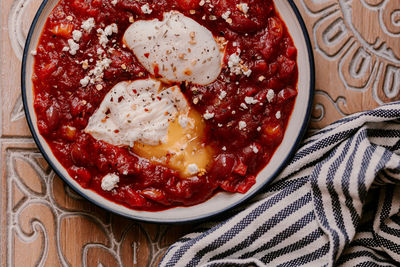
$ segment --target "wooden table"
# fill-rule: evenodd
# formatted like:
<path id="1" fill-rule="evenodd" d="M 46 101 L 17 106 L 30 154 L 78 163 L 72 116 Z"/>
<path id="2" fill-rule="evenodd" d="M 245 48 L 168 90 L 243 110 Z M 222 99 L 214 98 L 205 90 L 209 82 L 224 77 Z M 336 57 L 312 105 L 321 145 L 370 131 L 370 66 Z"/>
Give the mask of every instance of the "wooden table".
<path id="1" fill-rule="evenodd" d="M 53 173 L 36 148 L 30 135 L 24 116 L 20 92 L 20 66 L 24 40 L 34 14 L 41 0 L 0 0 L 1 40 L 0 52 L 1 124 L 0 133 L 2 177 L 1 213 L 1 266 L 115 266 L 119 264 L 126 266 L 152 266 L 156 264 L 169 244 L 191 229 L 194 225 L 174 226 L 155 225 L 135 222 L 109 213 L 84 200 L 73 192 Z M 400 99 L 400 0 L 295 0 L 303 16 L 313 43 L 316 67 L 316 92 L 311 124 L 312 129 L 320 128 L 348 114 L 372 108 L 384 103 Z"/>

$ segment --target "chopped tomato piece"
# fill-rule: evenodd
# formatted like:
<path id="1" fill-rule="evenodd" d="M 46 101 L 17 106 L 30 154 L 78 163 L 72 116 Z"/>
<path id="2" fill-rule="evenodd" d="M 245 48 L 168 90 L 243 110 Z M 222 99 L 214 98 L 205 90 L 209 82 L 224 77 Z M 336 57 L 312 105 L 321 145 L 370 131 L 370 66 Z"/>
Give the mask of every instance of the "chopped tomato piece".
<path id="1" fill-rule="evenodd" d="M 177 0 L 179 7 L 186 11 L 191 10 L 197 10 L 195 9 L 199 8 L 199 4 L 200 0 Z"/>
<path id="2" fill-rule="evenodd" d="M 245 164 L 239 159 L 239 160 L 234 169 L 233 172 L 238 174 L 242 176 L 244 176 L 247 172 L 247 165 Z"/>
<path id="3" fill-rule="evenodd" d="M 50 30 L 53 34 L 54 34 L 58 36 L 66 37 L 70 37 L 72 33 L 73 29 L 73 24 L 69 23 L 61 23 L 56 25 Z"/>

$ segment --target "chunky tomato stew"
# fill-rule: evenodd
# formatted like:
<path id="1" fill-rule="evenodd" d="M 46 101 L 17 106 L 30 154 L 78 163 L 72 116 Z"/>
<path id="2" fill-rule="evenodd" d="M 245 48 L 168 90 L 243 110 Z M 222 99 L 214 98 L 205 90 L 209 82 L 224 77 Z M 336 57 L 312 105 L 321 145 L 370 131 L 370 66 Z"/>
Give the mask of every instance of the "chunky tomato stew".
<path id="1" fill-rule="evenodd" d="M 48 17 L 36 50 L 31 53 L 35 55 L 33 80 L 35 97 L 34 106 L 38 120 L 37 125 L 40 132 L 50 146 L 56 157 L 69 173 L 81 186 L 92 190 L 110 200 L 136 210 L 156 211 L 176 206 L 187 206 L 203 202 L 219 191 L 246 193 L 255 183 L 257 174 L 266 166 L 282 140 L 297 96 L 297 51 L 282 19 L 277 13 L 272 0 L 61 0 Z M 210 32 L 221 51 L 221 70 L 216 79 L 205 84 L 197 84 L 191 80 L 171 82 L 168 86 L 177 85 L 191 109 L 200 116 L 201 133 L 198 137 L 207 159 L 201 169 L 194 163 L 189 165 L 191 175 L 182 175 L 178 164 L 173 166 L 167 163 L 178 152 L 171 152 L 168 147 L 162 160 L 155 158 L 151 145 L 146 145 L 145 153 L 138 153 L 138 144 L 116 145 L 91 135 L 86 129 L 90 120 L 114 86 L 122 82 L 152 79 L 159 81 L 161 70 L 156 63 L 151 72 L 125 42 L 124 34 L 129 27 L 139 21 L 162 21 L 165 13 L 175 11 L 194 21 L 201 32 Z M 195 33 L 187 29 L 191 38 L 195 39 Z M 193 160 L 198 160 L 194 149 L 192 153 Z M 178 54 L 180 59 L 185 60 L 185 55 Z M 191 71 L 187 70 L 184 75 L 191 75 Z M 117 135 L 120 130 L 116 129 L 112 133 Z M 110 110 L 104 114 L 106 120 Z M 144 58 L 153 56 L 146 53 Z M 162 78 L 161 83 L 169 83 Z M 149 36 L 149 45 L 153 41 Z M 203 45 L 199 39 L 196 43 Z"/>

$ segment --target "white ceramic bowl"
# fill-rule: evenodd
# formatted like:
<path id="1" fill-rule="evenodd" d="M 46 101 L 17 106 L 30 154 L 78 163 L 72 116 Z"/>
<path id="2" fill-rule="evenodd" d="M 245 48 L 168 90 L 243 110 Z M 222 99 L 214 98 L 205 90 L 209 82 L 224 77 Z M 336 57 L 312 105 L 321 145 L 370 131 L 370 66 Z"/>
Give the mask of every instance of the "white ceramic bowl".
<path id="1" fill-rule="evenodd" d="M 37 120 L 33 105 L 33 93 L 32 76 L 34 59 L 30 52 L 36 48 L 43 27 L 48 16 L 59 0 L 44 0 L 39 9 L 30 28 L 25 47 L 22 65 L 22 94 L 26 117 L 34 139 L 44 157 L 59 176 L 76 191 L 92 202 L 105 209 L 130 218 L 149 222 L 170 223 L 186 222 L 204 219 L 228 210 L 241 203 L 253 196 L 275 177 L 288 162 L 295 151 L 306 129 L 310 113 L 314 88 L 314 64 L 311 46 L 305 25 L 293 1 L 274 0 L 276 7 L 286 25 L 298 51 L 298 64 L 299 68 L 298 93 L 293 112 L 291 117 L 283 140 L 267 166 L 258 174 L 256 184 L 245 194 L 220 192 L 206 202 L 190 207 L 179 207 L 157 212 L 136 211 L 108 200 L 91 190 L 85 189 L 71 177 L 55 157 L 46 141 L 39 133 L 37 125 Z"/>

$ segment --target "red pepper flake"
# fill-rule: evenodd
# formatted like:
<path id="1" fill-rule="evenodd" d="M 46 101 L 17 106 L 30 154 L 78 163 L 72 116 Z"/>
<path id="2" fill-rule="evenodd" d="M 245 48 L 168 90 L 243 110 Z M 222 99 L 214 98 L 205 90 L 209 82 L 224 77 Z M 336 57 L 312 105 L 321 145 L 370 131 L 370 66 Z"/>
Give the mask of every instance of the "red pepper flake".
<path id="1" fill-rule="evenodd" d="M 116 133 L 118 133 L 121 132 L 117 129 L 113 131 Z"/>
<path id="2" fill-rule="evenodd" d="M 147 58 L 149 58 L 150 53 L 149 55 L 149 53 L 145 53 L 144 56 Z"/>

